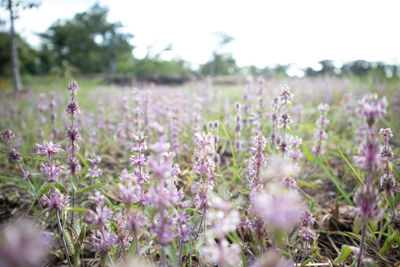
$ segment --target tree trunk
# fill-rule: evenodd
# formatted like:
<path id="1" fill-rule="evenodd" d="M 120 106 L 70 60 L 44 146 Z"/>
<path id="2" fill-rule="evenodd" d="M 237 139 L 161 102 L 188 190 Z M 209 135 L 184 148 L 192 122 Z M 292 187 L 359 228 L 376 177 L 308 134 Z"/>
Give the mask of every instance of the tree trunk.
<path id="1" fill-rule="evenodd" d="M 11 43 L 10 41 L 11 47 L 12 71 L 13 75 L 14 87 L 15 91 L 20 91 L 23 89 L 22 86 L 21 77 L 20 73 L 19 62 L 17 46 L 18 46 L 17 41 L 16 34 L 15 36 L 14 22 L 15 16 L 14 18 L 13 2 L 12 0 L 8 0 L 8 7 L 10 14 L 10 22 L 11 28 L 10 33 Z"/>

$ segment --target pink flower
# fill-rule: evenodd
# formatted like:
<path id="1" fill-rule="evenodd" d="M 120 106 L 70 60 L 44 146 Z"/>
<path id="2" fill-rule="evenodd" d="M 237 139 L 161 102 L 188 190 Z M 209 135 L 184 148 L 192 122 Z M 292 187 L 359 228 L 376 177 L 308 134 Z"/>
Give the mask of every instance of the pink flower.
<path id="1" fill-rule="evenodd" d="M 62 151 L 61 145 L 57 143 L 55 145 L 51 140 L 50 142 L 44 141 L 43 144 L 37 144 L 35 145 L 36 149 L 36 153 L 40 155 L 52 155 L 57 154 L 61 149 Z"/>
<path id="2" fill-rule="evenodd" d="M 306 241 L 308 241 L 313 240 L 316 235 L 316 234 L 311 228 L 307 227 L 302 227 L 299 232 L 298 234 Z"/>
<path id="3" fill-rule="evenodd" d="M 357 206 L 353 210 L 357 212 L 358 216 L 363 224 L 370 222 L 381 215 L 383 211 L 378 208 L 378 204 L 380 204 L 379 194 L 378 190 L 370 186 L 360 186 L 356 192 L 354 198 L 354 202 Z"/>
<path id="4" fill-rule="evenodd" d="M 302 202 L 300 197 L 296 191 L 292 190 L 283 191 L 280 187 L 274 187 L 267 192 L 261 192 L 255 193 L 251 199 L 252 205 L 252 211 L 260 218 L 264 220 L 267 224 L 279 229 L 286 230 L 290 230 L 296 225 L 299 220 L 299 216 L 301 211 L 303 210 L 302 206 Z"/>
<path id="5" fill-rule="evenodd" d="M 47 211 L 55 210 L 62 211 L 66 206 L 67 208 L 68 204 L 69 197 L 70 196 L 61 194 L 58 189 L 54 188 L 53 188 L 48 195 L 43 194 L 40 200 L 41 205 L 46 208 Z"/>
<path id="6" fill-rule="evenodd" d="M 207 245 L 201 249 L 200 253 L 204 261 L 208 263 L 213 265 L 224 266 L 239 266 L 241 262 L 240 255 L 240 247 L 236 244 L 230 244 L 224 237 L 218 244 L 212 239 L 211 241 L 209 238 Z"/>
<path id="7" fill-rule="evenodd" d="M 72 80 L 68 85 L 68 90 L 72 91 L 70 92 L 74 94 L 79 90 L 79 86 L 78 83 L 74 80 Z"/>
<path id="8" fill-rule="evenodd" d="M 0 233 L 0 266 L 12 266 L 16 267 L 37 266 L 43 266 L 46 255 L 50 247 L 50 238 L 47 238 L 43 232 L 41 232 L 37 225 L 27 219 L 23 218 L 6 226 Z"/>
<path id="9" fill-rule="evenodd" d="M 364 116 L 368 125 L 371 126 L 375 123 L 376 120 L 386 114 L 387 106 L 388 108 L 388 103 L 385 96 L 384 98 L 378 99 L 378 95 L 376 94 L 371 94 L 358 101 L 357 107 L 358 106 L 357 110 L 360 115 Z"/>

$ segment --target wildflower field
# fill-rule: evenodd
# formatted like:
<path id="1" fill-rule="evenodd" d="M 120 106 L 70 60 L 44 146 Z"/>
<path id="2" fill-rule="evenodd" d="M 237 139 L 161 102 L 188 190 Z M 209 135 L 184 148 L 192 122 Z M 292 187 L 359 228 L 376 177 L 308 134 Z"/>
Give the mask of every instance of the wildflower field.
<path id="1" fill-rule="evenodd" d="M 354 78 L 312 78 L 278 80 L 248 77 L 245 82 L 227 86 L 214 84 L 210 81 L 194 82 L 177 87 L 154 86 L 132 87 L 105 86 L 89 80 L 37 81 L 23 93 L 0 92 L 0 206 L 0 266 L 300 266 L 400 266 L 399 158 L 400 150 L 398 135 L 400 128 L 400 84 L 395 79 L 383 82 Z"/>

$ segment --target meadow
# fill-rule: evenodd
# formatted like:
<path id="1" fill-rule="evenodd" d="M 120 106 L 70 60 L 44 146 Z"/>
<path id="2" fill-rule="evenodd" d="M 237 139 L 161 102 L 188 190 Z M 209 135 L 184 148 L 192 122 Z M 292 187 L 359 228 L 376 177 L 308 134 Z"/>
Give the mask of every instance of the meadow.
<path id="1" fill-rule="evenodd" d="M 0 147 L 0 266 L 281 266 L 400 266 L 399 162 L 400 94 L 399 81 L 332 77 L 271 79 L 249 77 L 234 85 L 213 84 L 211 80 L 191 82 L 180 86 L 164 86 L 148 85 L 136 87 L 103 85 L 99 79 L 36 78 L 25 81 L 28 89 L 20 93 L 4 90 L 0 91 L 0 134 L 2 143 Z"/>

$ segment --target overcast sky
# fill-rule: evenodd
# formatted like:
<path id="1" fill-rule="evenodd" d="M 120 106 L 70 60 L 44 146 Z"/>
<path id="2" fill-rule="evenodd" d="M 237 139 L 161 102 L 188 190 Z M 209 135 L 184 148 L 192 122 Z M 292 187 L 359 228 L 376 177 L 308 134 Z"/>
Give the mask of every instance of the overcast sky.
<path id="1" fill-rule="evenodd" d="M 232 53 L 239 66 L 254 65 L 261 67 L 268 65 L 294 63 L 300 67 L 315 66 L 318 61 L 324 59 L 334 59 L 337 63 L 358 59 L 396 63 L 400 63 L 400 0 L 379 0 L 373 1 L 363 0 L 285 0 L 267 1 L 203 0 L 199 1 L 183 0 L 100 0 L 99 4 L 109 6 L 109 21 L 119 21 L 125 26 L 123 30 L 135 34 L 131 42 L 135 46 L 134 55 L 138 57 L 144 56 L 149 45 L 153 45 L 155 53 L 171 42 L 174 50 L 164 55 L 165 58 L 181 58 L 193 63 L 194 67 L 209 60 L 217 44 L 217 38 L 212 33 L 218 31 L 222 31 L 234 37 L 234 41 L 222 50 Z M 33 44 L 37 45 L 39 40 L 34 33 L 45 31 L 55 20 L 72 18 L 75 13 L 85 11 L 97 1 L 87 0 L 42 0 L 39 8 L 21 12 L 21 17 L 17 22 L 17 30 Z M 2 9 L 0 15 L 3 19 L 7 14 Z"/>

